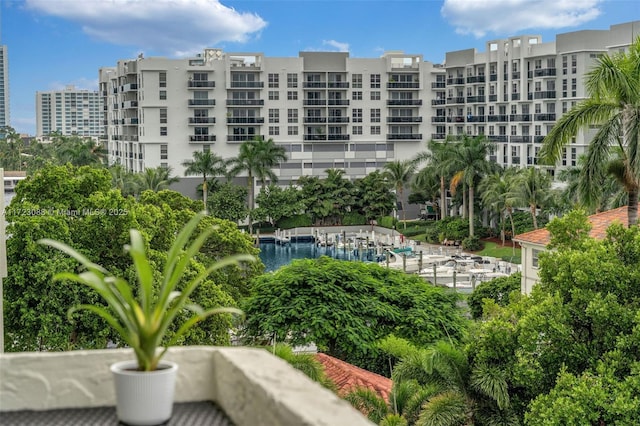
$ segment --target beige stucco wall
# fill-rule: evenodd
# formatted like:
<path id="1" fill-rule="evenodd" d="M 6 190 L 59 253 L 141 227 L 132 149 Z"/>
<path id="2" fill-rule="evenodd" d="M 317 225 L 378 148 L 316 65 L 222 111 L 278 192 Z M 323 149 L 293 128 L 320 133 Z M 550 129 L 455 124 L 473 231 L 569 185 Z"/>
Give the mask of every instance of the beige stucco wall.
<path id="1" fill-rule="evenodd" d="M 533 249 L 542 251 L 546 250 L 545 246 L 528 243 L 520 241 L 521 247 L 521 268 L 522 272 L 521 285 L 521 292 L 524 294 L 530 294 L 534 285 L 538 282 L 538 268 L 533 266 Z"/>
<path id="2" fill-rule="evenodd" d="M 171 348 L 165 358 L 180 364 L 176 387 L 177 402 L 209 400 L 215 401 L 238 426 L 273 425 L 344 425 L 363 426 L 372 424 L 346 402 L 314 382 L 282 360 L 261 349 L 227 348 L 195 346 Z M 111 406 L 115 404 L 114 388 L 109 365 L 115 362 L 134 358 L 132 352 L 126 349 L 77 351 L 49 353 L 20 353 L 0 354 L 0 411 L 25 410 L 42 410 L 73 407 Z"/>

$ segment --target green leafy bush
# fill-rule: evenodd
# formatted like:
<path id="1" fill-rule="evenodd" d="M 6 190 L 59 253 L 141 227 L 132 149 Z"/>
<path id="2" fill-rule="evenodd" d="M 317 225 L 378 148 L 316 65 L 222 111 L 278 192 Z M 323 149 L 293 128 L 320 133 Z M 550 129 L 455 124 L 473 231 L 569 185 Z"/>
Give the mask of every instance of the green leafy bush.
<path id="1" fill-rule="evenodd" d="M 427 227 L 425 231 L 425 241 L 432 244 L 436 244 L 440 243 L 439 236 L 439 232 L 437 228 L 435 227 Z"/>
<path id="2" fill-rule="evenodd" d="M 289 229 L 299 227 L 305 227 L 312 226 L 313 221 L 309 215 L 305 214 L 300 214 L 289 217 L 280 219 L 276 224 L 277 228 L 284 229 Z"/>
<path id="3" fill-rule="evenodd" d="M 385 216 L 383 217 L 382 217 L 377 220 L 378 226 L 379 226 L 391 229 L 397 224 L 397 219 L 391 216 Z"/>
<path id="4" fill-rule="evenodd" d="M 473 251 L 478 251 L 482 249 L 483 248 L 483 244 L 481 243 L 480 239 L 477 235 L 472 237 L 468 237 L 462 240 L 462 247 L 464 250 Z"/>
<path id="5" fill-rule="evenodd" d="M 520 292 L 521 286 L 521 273 L 518 272 L 507 277 L 499 277 L 482 283 L 476 287 L 472 294 L 468 297 L 467 301 L 471 314 L 474 319 L 482 318 L 484 301 L 486 299 L 490 299 L 501 306 L 508 306 L 510 299 L 510 294 L 514 291 Z"/>
<path id="6" fill-rule="evenodd" d="M 367 221 L 365 216 L 360 214 L 356 212 L 347 212 L 343 217 L 342 221 L 342 225 L 346 226 L 355 225 L 363 225 L 367 224 Z"/>

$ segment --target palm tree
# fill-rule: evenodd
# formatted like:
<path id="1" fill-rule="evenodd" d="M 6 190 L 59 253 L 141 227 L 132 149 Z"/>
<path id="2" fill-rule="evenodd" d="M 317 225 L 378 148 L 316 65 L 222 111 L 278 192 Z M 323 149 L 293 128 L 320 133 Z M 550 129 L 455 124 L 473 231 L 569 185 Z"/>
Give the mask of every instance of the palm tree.
<path id="1" fill-rule="evenodd" d="M 404 187 L 411 179 L 416 170 L 416 166 L 415 161 L 409 160 L 395 160 L 385 164 L 384 168 L 386 177 L 395 188 L 402 207 L 404 228 L 406 228 L 406 210 L 404 204 L 403 193 Z"/>
<path id="2" fill-rule="evenodd" d="M 144 172 L 142 172 L 136 175 L 138 193 L 146 190 L 150 190 L 156 192 L 166 189 L 168 189 L 170 184 L 179 181 L 179 177 L 171 177 L 172 167 L 159 167 L 155 168 L 145 168 Z"/>
<path id="3" fill-rule="evenodd" d="M 492 209 L 498 213 L 501 225 L 501 236 L 502 244 L 505 245 L 505 221 L 508 216 L 510 221 L 512 237 L 515 235 L 515 229 L 512 212 L 515 203 L 514 192 L 515 186 L 517 182 L 518 169 L 513 166 L 502 171 L 497 171 L 484 177 L 479 186 L 479 189 L 482 205 L 486 208 Z"/>
<path id="4" fill-rule="evenodd" d="M 463 136 L 462 140 L 454 145 L 453 155 L 445 162 L 454 173 L 450 185 L 450 190 L 454 193 L 457 186 L 462 183 L 463 187 L 468 189 L 469 236 L 474 237 L 474 220 L 475 188 L 477 184 L 483 176 L 494 171 L 497 165 L 488 161 L 487 158 L 490 148 L 490 143 L 482 136 L 471 138 L 467 136 Z"/>
<path id="5" fill-rule="evenodd" d="M 427 162 L 427 166 L 418 173 L 433 173 L 438 179 L 440 183 L 440 208 L 441 212 L 440 217 L 444 219 L 447 215 L 446 196 L 446 182 L 450 176 L 450 172 L 447 160 L 450 156 L 452 151 L 452 145 L 449 140 L 442 142 L 438 142 L 431 140 L 427 143 L 428 151 L 420 153 L 415 158 L 416 163 Z M 425 171 L 427 169 L 430 171 Z"/>
<path id="6" fill-rule="evenodd" d="M 203 201 L 205 214 L 207 211 L 208 183 L 209 177 L 225 176 L 227 173 L 227 168 L 228 162 L 221 157 L 209 150 L 205 151 L 197 151 L 193 152 L 193 159 L 184 161 L 181 165 L 186 168 L 184 172 L 186 176 L 199 175 L 203 177 L 202 190 L 203 188 Z"/>
<path id="7" fill-rule="evenodd" d="M 272 139 L 265 140 L 260 136 L 255 136 L 253 139 L 245 141 L 240 145 L 238 156 L 230 161 L 231 169 L 228 176 L 236 176 L 243 172 L 247 172 L 248 201 L 249 211 L 249 233 L 253 232 L 251 212 L 254 204 L 255 194 L 254 178 L 259 178 L 264 188 L 267 177 L 273 182 L 277 182 L 277 177 L 272 170 L 278 163 L 287 159 L 284 148 L 276 145 Z"/>
<path id="8" fill-rule="evenodd" d="M 592 126 L 598 126 L 598 130 L 590 143 L 586 153 L 586 162 L 582 175 L 582 184 L 587 188 L 596 188 L 603 169 L 615 175 L 628 195 L 627 213 L 629 226 L 636 225 L 638 221 L 638 196 L 640 188 L 640 36 L 631 45 L 628 52 L 601 56 L 594 68 L 586 74 L 586 90 L 589 98 L 579 103 L 560 118 L 549 134 L 545 137 L 540 155 L 548 164 L 555 164 L 560 157 L 564 148 L 580 130 L 588 129 Z M 614 147 L 618 147 L 623 157 L 611 162 L 611 152 Z"/>
<path id="9" fill-rule="evenodd" d="M 135 174 L 126 170 L 125 167 L 120 164 L 114 164 L 109 167 L 109 171 L 112 177 L 112 188 L 120 190 L 123 196 L 133 195 L 136 193 L 137 181 Z"/>
<path id="10" fill-rule="evenodd" d="M 70 136 L 66 136 L 59 134 L 53 134 L 53 144 L 57 157 L 61 163 L 70 163 L 75 166 L 99 165 L 105 166 L 108 152 L 102 144 L 90 138 L 82 138 L 76 135 Z"/>
<path id="11" fill-rule="evenodd" d="M 548 203 L 551 185 L 550 179 L 547 173 L 534 167 L 525 169 L 521 169 L 515 183 L 513 195 L 516 202 L 524 206 L 528 207 L 532 217 L 534 229 L 538 229 L 537 220 L 537 209 L 543 207 Z"/>

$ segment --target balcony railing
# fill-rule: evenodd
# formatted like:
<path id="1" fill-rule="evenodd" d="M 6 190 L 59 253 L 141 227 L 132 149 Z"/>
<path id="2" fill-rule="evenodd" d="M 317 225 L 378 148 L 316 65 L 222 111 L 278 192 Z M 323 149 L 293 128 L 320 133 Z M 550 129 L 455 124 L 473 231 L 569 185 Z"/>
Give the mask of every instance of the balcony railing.
<path id="1" fill-rule="evenodd" d="M 215 124 L 216 120 L 215 117 L 189 117 L 189 124 Z"/>
<path id="2" fill-rule="evenodd" d="M 445 99 L 434 99 L 436 100 L 432 100 L 431 103 L 433 105 L 443 105 L 447 102 L 446 101 Z"/>
<path id="3" fill-rule="evenodd" d="M 254 138 L 260 135 L 248 134 L 242 134 L 240 135 L 227 135 L 227 141 L 230 142 L 242 142 L 253 139 Z"/>
<path id="4" fill-rule="evenodd" d="M 518 156 L 516 157 L 512 157 L 511 160 L 511 164 L 518 165 L 516 164 L 520 164 L 520 157 Z"/>
<path id="5" fill-rule="evenodd" d="M 556 76 L 556 68 L 548 68 L 544 69 L 538 69 L 531 71 L 528 72 L 528 78 L 539 77 Z"/>
<path id="6" fill-rule="evenodd" d="M 446 82 L 433 82 L 431 85 L 432 89 L 436 89 L 440 88 L 442 89 L 446 88 Z"/>
<path id="7" fill-rule="evenodd" d="M 121 120 L 121 124 L 126 125 L 138 125 L 139 123 L 139 122 L 138 118 L 126 118 Z"/>
<path id="8" fill-rule="evenodd" d="M 329 99 L 328 101 L 328 105 L 331 106 L 348 106 L 350 102 L 349 100 L 343 99 Z"/>
<path id="9" fill-rule="evenodd" d="M 306 141 L 326 141 L 327 139 L 327 135 L 325 134 L 305 134 L 303 139 Z"/>
<path id="10" fill-rule="evenodd" d="M 264 104 L 264 100 L 262 99 L 227 99 L 226 101 L 226 105 L 229 106 L 263 106 Z"/>
<path id="11" fill-rule="evenodd" d="M 446 82 L 448 86 L 449 85 L 464 85 L 465 83 L 465 78 L 463 77 L 458 77 L 456 78 L 448 78 Z"/>
<path id="12" fill-rule="evenodd" d="M 529 100 L 536 99 L 555 99 L 556 97 L 556 91 L 535 91 L 537 92 L 530 93 L 528 94 L 528 98 Z"/>
<path id="13" fill-rule="evenodd" d="M 392 123 L 417 123 L 422 122 L 422 117 L 410 116 L 394 116 L 390 117 L 387 117 L 387 122 Z"/>
<path id="14" fill-rule="evenodd" d="M 498 75 L 496 74 L 490 74 L 489 81 L 492 82 L 497 81 L 498 77 Z"/>
<path id="15" fill-rule="evenodd" d="M 466 102 L 469 103 L 483 103 L 486 101 L 486 97 L 484 95 L 480 95 L 478 96 L 469 96 L 466 98 Z"/>
<path id="16" fill-rule="evenodd" d="M 328 117 L 328 122 L 331 123 L 349 123 L 350 119 L 349 117 L 343 116 L 332 116 Z"/>
<path id="17" fill-rule="evenodd" d="M 304 123 L 326 123 L 327 121 L 327 117 L 304 117 Z"/>
<path id="18" fill-rule="evenodd" d="M 485 116 L 481 115 L 476 116 L 472 115 L 468 116 L 467 117 L 467 122 L 485 122 Z"/>
<path id="19" fill-rule="evenodd" d="M 128 83 L 121 87 L 121 91 L 124 92 L 134 91 L 138 90 L 138 84 L 134 83 Z"/>
<path id="20" fill-rule="evenodd" d="M 308 89 L 320 89 L 327 88 L 327 83 L 325 82 L 303 82 L 303 88 Z"/>
<path id="21" fill-rule="evenodd" d="M 510 138 L 510 142 L 515 143 L 531 143 L 532 139 L 532 137 L 527 135 L 523 136 L 511 136 Z"/>
<path id="22" fill-rule="evenodd" d="M 348 82 L 329 82 L 328 84 L 328 88 L 333 89 L 348 89 L 350 85 L 349 84 Z"/>
<path id="23" fill-rule="evenodd" d="M 391 134 L 387 134 L 387 140 L 421 140 L 422 138 L 422 134 L 417 133 L 389 133 Z"/>
<path id="24" fill-rule="evenodd" d="M 511 114 L 509 118 L 510 120 L 508 121 L 519 121 L 530 122 L 531 120 L 531 114 Z"/>
<path id="25" fill-rule="evenodd" d="M 556 119 L 556 114 L 554 113 L 540 113 L 534 115 L 534 119 L 537 121 L 555 121 Z"/>
<path id="26" fill-rule="evenodd" d="M 192 80 L 191 80 L 189 80 L 188 83 L 188 88 L 214 88 L 215 86 L 215 81 Z"/>
<path id="27" fill-rule="evenodd" d="M 420 99 L 391 99 L 387 101 L 387 105 L 390 106 L 418 106 L 422 105 L 422 100 Z"/>
<path id="28" fill-rule="evenodd" d="M 420 85 L 419 82 L 388 82 L 387 84 L 387 88 L 390 89 L 419 89 Z"/>
<path id="29" fill-rule="evenodd" d="M 190 135 L 189 138 L 190 142 L 211 142 L 216 141 L 216 136 L 214 135 Z"/>
<path id="30" fill-rule="evenodd" d="M 441 140 L 446 138 L 446 134 L 444 133 L 433 133 L 435 134 L 431 134 L 431 139 Z"/>
<path id="31" fill-rule="evenodd" d="M 465 122 L 465 117 L 463 116 L 448 116 L 447 118 L 447 122 L 450 123 L 461 123 Z"/>
<path id="32" fill-rule="evenodd" d="M 483 75 L 480 75 L 476 76 L 471 76 L 467 77 L 467 83 L 484 83 L 485 81 L 485 76 Z"/>
<path id="33" fill-rule="evenodd" d="M 350 139 L 350 135 L 346 134 L 329 134 L 328 136 L 328 140 L 333 141 L 343 141 L 348 140 Z"/>
<path id="34" fill-rule="evenodd" d="M 511 100 L 520 100 L 520 93 L 513 93 L 511 96 Z"/>
<path id="35" fill-rule="evenodd" d="M 327 104 L 327 100 L 325 99 L 306 99 L 303 101 L 303 105 L 306 106 L 324 106 Z"/>
<path id="36" fill-rule="evenodd" d="M 534 143 L 542 143 L 544 139 L 545 136 L 539 135 L 535 135 L 533 141 L 534 139 Z"/>
<path id="37" fill-rule="evenodd" d="M 489 95 L 488 98 L 489 102 L 497 102 L 497 95 Z"/>
<path id="38" fill-rule="evenodd" d="M 229 84 L 231 88 L 263 88 L 264 86 L 264 82 L 258 81 L 233 81 Z"/>
<path id="39" fill-rule="evenodd" d="M 228 117 L 227 120 L 227 124 L 261 124 L 265 121 L 264 117 Z"/>
<path id="40" fill-rule="evenodd" d="M 522 74 L 518 71 L 514 72 L 512 72 L 512 78 L 515 79 L 519 79 L 521 75 Z"/>
<path id="41" fill-rule="evenodd" d="M 494 142 L 504 143 L 508 142 L 508 136 L 504 135 L 489 135 L 487 137 L 489 141 Z"/>
<path id="42" fill-rule="evenodd" d="M 121 105 L 123 109 L 133 108 L 137 108 L 138 106 L 138 101 L 126 101 L 121 104 Z"/>
<path id="43" fill-rule="evenodd" d="M 442 123 L 446 121 L 446 117 L 444 116 L 432 116 L 431 118 L 431 122 L 434 123 Z"/>
<path id="44" fill-rule="evenodd" d="M 500 114 L 502 115 L 488 115 L 487 117 L 487 121 L 490 122 L 507 122 L 508 120 L 508 116 L 506 115 Z"/>
<path id="45" fill-rule="evenodd" d="M 465 98 L 463 97 L 449 97 L 446 99 L 446 103 L 449 104 L 464 104 L 465 102 Z"/>
<path id="46" fill-rule="evenodd" d="M 189 99 L 188 105 L 191 106 L 215 106 L 215 99 Z"/>

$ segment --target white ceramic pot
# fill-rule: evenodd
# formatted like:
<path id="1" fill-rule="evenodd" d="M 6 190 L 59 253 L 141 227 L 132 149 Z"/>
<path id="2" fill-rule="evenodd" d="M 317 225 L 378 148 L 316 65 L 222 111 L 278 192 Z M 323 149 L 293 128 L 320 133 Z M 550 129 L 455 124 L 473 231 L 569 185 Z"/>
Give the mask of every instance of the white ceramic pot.
<path id="1" fill-rule="evenodd" d="M 176 376 L 178 368 L 178 364 L 168 361 L 160 361 L 159 369 L 151 372 L 136 371 L 137 361 L 123 361 L 111 365 L 111 370 L 113 374 L 115 387 L 117 416 L 120 421 L 130 426 L 140 426 L 159 425 L 169 420 L 172 414 Z"/>

